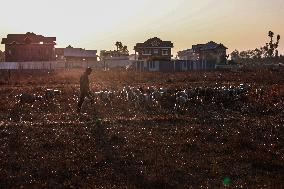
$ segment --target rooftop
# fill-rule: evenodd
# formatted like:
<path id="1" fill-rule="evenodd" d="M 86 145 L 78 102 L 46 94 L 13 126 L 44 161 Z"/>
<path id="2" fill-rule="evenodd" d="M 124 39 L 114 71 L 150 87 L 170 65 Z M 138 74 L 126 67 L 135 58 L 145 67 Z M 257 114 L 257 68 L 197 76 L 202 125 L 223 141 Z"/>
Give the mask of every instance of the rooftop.
<path id="1" fill-rule="evenodd" d="M 219 48 L 227 49 L 228 48 L 223 45 L 224 44 L 219 43 L 221 44 L 218 44 L 215 42 L 211 41 L 205 44 L 202 44 L 192 45 L 192 49 L 195 51 L 200 51 L 213 50 Z"/>
<path id="2" fill-rule="evenodd" d="M 1 44 L 51 44 L 55 45 L 56 37 L 45 37 L 41 35 L 37 35 L 34 33 L 28 32 L 25 34 L 9 34 L 8 33 L 7 38 L 2 38 L 2 40 Z"/>
<path id="3" fill-rule="evenodd" d="M 87 50 L 80 48 L 78 48 L 68 47 L 64 49 L 64 56 L 67 57 L 80 57 L 93 58 L 97 57 L 97 50 Z"/>
<path id="4" fill-rule="evenodd" d="M 151 47 L 155 48 L 156 47 L 168 47 L 173 48 L 173 43 L 170 41 L 163 41 L 159 38 L 157 37 L 153 37 L 155 38 L 151 38 L 146 41 L 143 43 L 137 43 L 135 47 L 134 46 L 134 50 L 140 48 L 149 47 L 147 48 Z"/>

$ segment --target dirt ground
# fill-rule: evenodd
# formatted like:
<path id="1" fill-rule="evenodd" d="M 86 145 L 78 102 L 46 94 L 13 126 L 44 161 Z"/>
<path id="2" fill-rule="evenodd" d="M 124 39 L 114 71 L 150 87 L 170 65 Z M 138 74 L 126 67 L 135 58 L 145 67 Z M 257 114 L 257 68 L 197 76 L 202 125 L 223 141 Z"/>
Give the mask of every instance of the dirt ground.
<path id="1" fill-rule="evenodd" d="M 284 70 L 255 70 L 198 72 L 176 73 L 137 73 L 129 71 L 105 71 L 95 70 L 90 77 L 92 91 L 109 90 L 119 91 L 125 86 L 146 88 L 152 86 L 175 90 L 208 87 L 206 88 L 237 86 L 243 83 L 249 87 L 245 101 L 230 102 L 226 104 L 214 102 L 205 98 L 198 98 L 187 104 L 187 110 L 175 114 L 171 109 L 151 107 L 135 108 L 128 103 L 117 99 L 112 105 L 84 103 L 81 114 L 76 113 L 76 105 L 79 93 L 79 78 L 82 70 L 74 70 L 51 72 L 27 72 L 21 73 L 12 71 L 9 82 L 6 71 L 0 73 L 0 188 L 148 188 L 284 188 Z M 44 95 L 45 89 L 57 89 L 62 92 L 51 100 L 36 101 L 30 104 L 18 104 L 16 96 L 22 93 Z"/>

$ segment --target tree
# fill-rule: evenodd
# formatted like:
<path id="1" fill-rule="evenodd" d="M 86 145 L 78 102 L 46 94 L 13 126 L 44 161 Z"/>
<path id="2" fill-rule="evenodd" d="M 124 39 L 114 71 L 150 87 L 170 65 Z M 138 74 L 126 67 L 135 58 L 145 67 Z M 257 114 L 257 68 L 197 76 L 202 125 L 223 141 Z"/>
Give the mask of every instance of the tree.
<path id="1" fill-rule="evenodd" d="M 116 48 L 117 46 L 117 51 L 120 51 L 123 47 L 122 43 L 118 41 L 115 43 Z"/>
<path id="2" fill-rule="evenodd" d="M 232 60 L 236 61 L 236 60 L 240 59 L 239 51 L 238 50 L 234 50 L 230 55 Z"/>
<path id="3" fill-rule="evenodd" d="M 121 49 L 122 53 L 126 54 L 130 53 L 129 52 L 127 48 L 127 46 L 123 46 L 122 51 Z"/>
<path id="4" fill-rule="evenodd" d="M 249 59 L 250 58 L 249 51 L 241 51 L 240 54 L 240 58 L 243 59 Z"/>
<path id="5" fill-rule="evenodd" d="M 260 49 L 257 48 L 253 51 L 255 51 L 255 58 L 260 59 L 262 58 L 263 51 Z"/>
<path id="6" fill-rule="evenodd" d="M 256 59 L 269 58 L 278 57 L 279 55 L 279 53 L 277 49 L 279 45 L 280 37 L 280 35 L 277 35 L 275 43 L 274 40 L 274 32 L 270 31 L 268 33 L 268 38 L 269 36 L 270 40 L 265 46 L 251 50 L 242 51 L 240 52 L 236 50 L 231 53 L 231 58 L 232 60 L 245 59 Z"/>
<path id="7" fill-rule="evenodd" d="M 123 42 L 118 42 L 118 40 L 115 44 L 115 45 L 117 48 L 117 52 L 120 53 L 125 54 L 129 54 L 129 52 L 126 45 L 125 47 L 122 43 Z"/>
<path id="8" fill-rule="evenodd" d="M 270 58 L 274 57 L 278 57 L 278 52 L 277 47 L 278 49 L 280 39 L 280 35 L 277 35 L 276 40 L 276 41 L 275 43 L 273 39 L 274 37 L 274 32 L 270 31 L 269 31 L 268 35 L 270 38 L 270 42 L 266 44 L 263 48 L 264 52 L 264 56 Z"/>

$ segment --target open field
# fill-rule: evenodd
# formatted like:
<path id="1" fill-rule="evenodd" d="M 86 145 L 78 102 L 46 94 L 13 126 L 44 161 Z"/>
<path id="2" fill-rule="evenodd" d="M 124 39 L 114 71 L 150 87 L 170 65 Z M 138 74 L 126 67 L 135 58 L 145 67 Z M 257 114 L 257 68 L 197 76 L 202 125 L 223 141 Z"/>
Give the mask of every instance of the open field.
<path id="1" fill-rule="evenodd" d="M 207 93 L 195 95 L 184 105 L 182 110 L 175 110 L 168 97 L 162 107 L 152 106 L 135 106 L 130 102 L 115 98 L 110 104 L 98 100 L 96 104 L 84 103 L 81 115 L 76 113 L 76 105 L 79 92 L 79 79 L 82 69 L 48 73 L 11 73 L 11 81 L 1 82 L 0 95 L 0 188 L 148 188 L 284 188 L 284 70 L 268 70 L 227 72 L 223 71 L 176 73 L 136 73 L 121 71 L 94 71 L 90 78 L 92 91 L 110 90 L 120 91 L 126 86 L 145 89 L 151 86 L 176 91 L 186 89 L 198 90 L 205 88 L 217 94 L 211 95 Z M 17 103 L 17 95 L 24 93 L 43 95 L 47 88 L 61 90 L 60 94 L 51 99 L 21 104 Z M 248 86 L 243 97 L 233 101 L 232 93 L 222 93 L 222 87 L 239 86 L 241 84 Z M 218 87 L 218 94 L 214 89 Z M 6 73 L 2 72 L 3 79 Z"/>

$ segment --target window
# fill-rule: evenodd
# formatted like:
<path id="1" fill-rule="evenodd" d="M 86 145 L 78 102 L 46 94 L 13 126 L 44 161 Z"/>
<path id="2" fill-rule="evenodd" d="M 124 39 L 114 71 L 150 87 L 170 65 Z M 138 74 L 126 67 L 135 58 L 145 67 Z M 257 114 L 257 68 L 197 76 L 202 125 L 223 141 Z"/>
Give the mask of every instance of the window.
<path id="1" fill-rule="evenodd" d="M 159 50 L 158 49 L 154 49 L 154 54 L 158 54 L 159 52 Z"/>
<path id="2" fill-rule="evenodd" d="M 150 69 L 154 69 L 155 67 L 155 63 L 156 62 L 152 61 L 150 63 Z"/>
<path id="3" fill-rule="evenodd" d="M 162 51 L 162 55 L 168 55 L 168 50 L 167 49 L 163 49 Z"/>
<path id="4" fill-rule="evenodd" d="M 142 50 L 142 54 L 145 55 L 151 55 L 151 53 L 150 49 L 144 49 L 146 50 Z"/>

